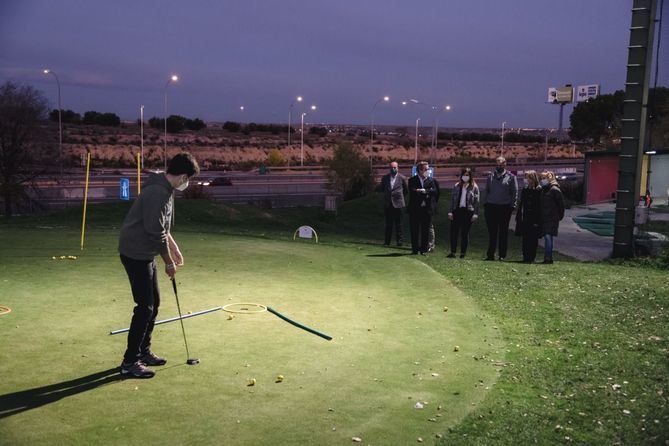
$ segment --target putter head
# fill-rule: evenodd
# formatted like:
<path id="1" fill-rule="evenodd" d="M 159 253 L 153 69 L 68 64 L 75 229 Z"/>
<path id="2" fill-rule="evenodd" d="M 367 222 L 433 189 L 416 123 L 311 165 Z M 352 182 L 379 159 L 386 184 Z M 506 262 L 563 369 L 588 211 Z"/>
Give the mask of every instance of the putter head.
<path id="1" fill-rule="evenodd" d="M 189 360 L 188 358 L 186 363 L 189 365 L 195 365 L 199 364 L 200 360 L 195 358 L 190 358 Z"/>

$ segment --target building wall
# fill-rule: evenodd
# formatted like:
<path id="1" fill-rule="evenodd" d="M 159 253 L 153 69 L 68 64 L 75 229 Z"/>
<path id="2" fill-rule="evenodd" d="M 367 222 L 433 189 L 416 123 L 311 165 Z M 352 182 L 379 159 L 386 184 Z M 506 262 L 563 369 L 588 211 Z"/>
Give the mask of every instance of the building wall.
<path id="1" fill-rule="evenodd" d="M 650 177 L 650 183 L 651 195 L 656 202 L 666 203 L 669 192 L 669 154 L 651 155 L 650 168 L 651 172 Z"/>
<path id="2" fill-rule="evenodd" d="M 590 157 L 586 157 L 586 176 L 587 180 L 585 200 L 586 204 L 591 204 L 615 200 L 615 192 L 617 188 L 618 178 L 619 160 L 618 153 L 613 155 Z"/>

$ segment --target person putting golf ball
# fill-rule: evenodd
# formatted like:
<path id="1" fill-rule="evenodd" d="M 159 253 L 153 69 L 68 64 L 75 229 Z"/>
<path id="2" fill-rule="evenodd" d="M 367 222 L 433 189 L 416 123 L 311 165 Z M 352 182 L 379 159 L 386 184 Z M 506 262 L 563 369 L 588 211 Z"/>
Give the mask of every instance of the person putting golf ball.
<path id="1" fill-rule="evenodd" d="M 121 376 L 140 378 L 152 378 L 156 373 L 147 366 L 160 366 L 166 364 L 166 360 L 156 355 L 151 349 L 151 338 L 160 303 L 157 268 L 155 257 L 159 254 L 165 265 L 165 273 L 173 280 L 179 267 L 183 265 L 184 260 L 177 244 L 170 232 L 174 202 L 173 198 L 174 190 L 185 191 L 190 179 L 199 173 L 199 167 L 195 158 L 189 153 L 184 152 L 176 155 L 170 160 L 166 172 L 151 173 L 139 196 L 133 204 L 124 221 L 120 232 L 119 247 L 120 258 L 128 276 L 135 305 L 128 334 L 127 348 L 120 369 Z"/>

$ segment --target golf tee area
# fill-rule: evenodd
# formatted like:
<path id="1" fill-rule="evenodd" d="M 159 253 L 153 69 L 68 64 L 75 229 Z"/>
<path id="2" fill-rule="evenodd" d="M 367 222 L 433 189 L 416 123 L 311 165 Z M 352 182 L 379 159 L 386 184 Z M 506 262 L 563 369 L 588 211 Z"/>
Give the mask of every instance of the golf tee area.
<path id="1" fill-rule="evenodd" d="M 511 238 L 510 262 L 484 262 L 485 222 L 475 223 L 466 259 L 447 259 L 448 226 L 443 209 L 436 224 L 437 249 L 427 257 L 410 255 L 410 248 L 382 247 L 383 211 L 377 196 L 344 203 L 335 216 L 316 209 L 262 209 L 250 206 L 214 204 L 204 200 L 177 200 L 174 233 L 186 261 L 176 274 L 181 311 L 184 315 L 236 303 L 258 303 L 332 338 L 331 342 L 290 324 L 267 311 L 240 313 L 215 311 L 183 320 L 190 352 L 201 364 L 189 366 L 179 321 L 156 325 L 151 349 L 168 360 L 152 380 L 122 379 L 118 369 L 126 344 L 126 334 L 110 336 L 109 331 L 129 326 L 133 303 L 128 280 L 117 253 L 118 232 L 129 204 L 89 205 L 84 250 L 79 250 L 81 207 L 40 215 L 0 220 L 0 305 L 12 309 L 0 316 L 0 445 L 78 445 L 101 444 L 247 445 L 568 444 L 663 444 L 669 440 L 668 378 L 669 374 L 668 271 L 658 264 L 634 261 L 586 263 L 557 255 L 555 265 L 522 265 L 518 240 Z M 161 296 L 159 320 L 178 316 L 172 286 L 159 263 Z M 319 242 L 291 238 L 298 225 L 310 225 L 318 231 Z"/>

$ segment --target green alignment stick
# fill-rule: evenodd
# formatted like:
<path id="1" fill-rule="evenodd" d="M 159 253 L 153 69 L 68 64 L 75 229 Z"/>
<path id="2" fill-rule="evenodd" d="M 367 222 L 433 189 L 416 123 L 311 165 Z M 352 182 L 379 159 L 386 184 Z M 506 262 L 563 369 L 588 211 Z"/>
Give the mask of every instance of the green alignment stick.
<path id="1" fill-rule="evenodd" d="M 285 321 L 293 325 L 306 331 L 316 335 L 329 341 L 331 341 L 332 337 L 294 321 L 280 313 L 268 306 L 266 310 L 275 315 Z"/>

